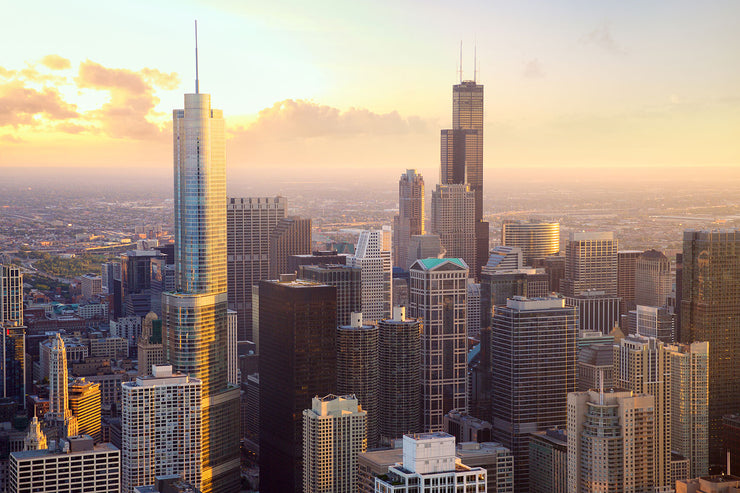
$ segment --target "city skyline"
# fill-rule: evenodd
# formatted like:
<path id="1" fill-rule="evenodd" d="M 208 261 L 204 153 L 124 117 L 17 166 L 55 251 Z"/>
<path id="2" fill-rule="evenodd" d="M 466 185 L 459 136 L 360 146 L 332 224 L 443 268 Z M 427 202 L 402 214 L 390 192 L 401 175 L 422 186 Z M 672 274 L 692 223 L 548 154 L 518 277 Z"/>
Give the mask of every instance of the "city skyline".
<path id="1" fill-rule="evenodd" d="M 437 177 L 437 131 L 449 122 L 448 86 L 458 82 L 460 40 L 463 44 L 463 79 L 473 79 L 473 51 L 477 52 L 478 81 L 488 86 L 486 168 L 563 166 L 568 167 L 727 166 L 734 175 L 740 160 L 730 129 L 737 128 L 738 72 L 732 53 L 740 35 L 731 27 L 739 6 L 719 1 L 711 11 L 689 2 L 641 4 L 641 9 L 624 10 L 616 1 L 584 6 L 569 2 L 475 5 L 475 17 L 442 4 L 342 5 L 326 1 L 314 6 L 289 5 L 192 4 L 181 9 L 135 3 L 126 6 L 98 5 L 81 13 L 88 1 L 62 6 L 47 4 L 47 16 L 38 17 L 29 5 L 12 5 L 9 16 L 33 21 L 34 31 L 22 48 L 5 55 L 0 73 L 0 99 L 7 109 L 0 111 L 0 167 L 77 166 L 115 169 L 124 164 L 138 171 L 165 172 L 169 164 L 168 113 L 195 78 L 191 60 L 192 18 L 201 19 L 201 59 L 204 89 L 218 94 L 215 105 L 226 108 L 227 146 L 232 175 L 268 176 L 274 165 L 286 166 L 300 179 L 302 166 L 315 166 L 318 176 L 344 167 L 360 175 L 379 168 L 394 175 L 400 167 L 417 167 L 428 179 L 430 189 Z M 22 21 L 8 26 L 0 36 L 10 47 L 28 25 Z"/>

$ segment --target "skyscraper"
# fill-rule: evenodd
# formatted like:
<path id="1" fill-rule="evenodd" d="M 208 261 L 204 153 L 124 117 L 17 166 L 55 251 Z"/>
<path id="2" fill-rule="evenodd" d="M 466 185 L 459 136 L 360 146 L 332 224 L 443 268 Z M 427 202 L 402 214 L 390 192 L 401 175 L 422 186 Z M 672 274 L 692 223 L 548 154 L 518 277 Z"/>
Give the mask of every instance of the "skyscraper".
<path id="1" fill-rule="evenodd" d="M 570 297 L 577 296 L 586 290 L 603 291 L 606 296 L 615 297 L 617 293 L 617 250 L 618 244 L 612 232 L 598 232 L 594 233 L 571 233 L 566 244 L 566 256 L 565 277 L 561 282 L 560 288 L 563 294 Z"/>
<path id="2" fill-rule="evenodd" d="M 135 487 L 154 483 L 154 477 L 165 474 L 176 474 L 197 487 L 201 480 L 202 423 L 200 417 L 201 395 L 201 381 L 182 374 L 172 373 L 172 366 L 154 366 L 152 376 L 139 377 L 134 381 L 122 383 L 122 481 L 124 493 L 131 493 Z"/>
<path id="3" fill-rule="evenodd" d="M 623 250 L 617 252 L 617 295 L 622 298 L 621 309 L 621 314 L 625 314 L 635 308 L 635 277 L 637 260 L 643 253 L 639 250 Z"/>
<path id="4" fill-rule="evenodd" d="M 404 433 L 415 433 L 421 431 L 422 400 L 421 395 L 421 343 L 422 323 L 420 319 L 406 317 L 405 307 L 396 306 L 393 310 L 393 317 L 378 321 L 379 343 L 379 431 L 381 444 L 388 445 L 394 439 L 402 437 Z"/>
<path id="5" fill-rule="evenodd" d="M 286 216 L 287 201 L 283 196 L 270 197 L 231 198 L 227 199 L 227 250 L 228 292 L 229 308 L 237 311 L 238 340 L 253 340 L 252 329 L 252 286 L 269 277 L 269 240 L 278 222 Z"/>
<path id="6" fill-rule="evenodd" d="M 296 281 L 295 276 L 283 275 L 281 280 L 261 281 L 259 285 L 259 328 L 270 328 L 260 332 L 259 387 L 259 403 L 260 489 L 269 492 L 301 493 L 303 484 L 303 433 L 302 412 L 310 406 L 314 395 L 327 395 L 335 391 L 337 382 L 336 323 L 336 288 L 310 281 Z"/>
<path id="7" fill-rule="evenodd" d="M 656 307 L 662 307 L 666 305 L 666 301 L 672 290 L 671 262 L 662 252 L 653 249 L 644 252 L 637 258 L 635 269 L 635 278 L 634 297 L 636 305 L 640 305 Z"/>
<path id="8" fill-rule="evenodd" d="M 82 434 L 90 436 L 97 443 L 101 441 L 101 401 L 100 384 L 90 382 L 86 382 L 84 378 L 76 378 L 69 386 L 69 402 L 72 413 L 76 417 L 78 426 L 78 434 Z"/>
<path id="9" fill-rule="evenodd" d="M 740 230 L 724 231 L 685 231 L 683 241 L 683 263 L 680 340 L 684 343 L 708 341 L 710 354 L 709 365 L 709 422 L 710 464 L 724 464 L 722 452 L 722 415 L 736 413 L 740 407 L 740 373 L 737 368 L 740 355 L 740 298 L 737 294 L 740 289 Z"/>
<path id="10" fill-rule="evenodd" d="M 451 184 L 449 185 L 439 185 L 432 193 L 431 223 L 432 233 L 439 236 L 442 247 L 446 250 L 445 256 L 449 258 L 461 258 L 470 266 L 478 265 L 477 260 L 475 208 L 476 195 L 467 184 Z M 475 269 L 471 267 L 471 273 L 475 275 Z M 488 253 L 486 248 L 486 258 Z"/>
<path id="11" fill-rule="evenodd" d="M 376 321 L 390 316 L 392 299 L 392 272 L 391 239 L 392 234 L 389 228 L 385 227 L 381 230 L 369 230 L 361 232 L 358 241 L 355 255 L 348 258 L 347 265 L 361 268 L 361 290 L 363 318 L 367 321 Z"/>
<path id="12" fill-rule="evenodd" d="M 16 325 L 23 325 L 23 277 L 18 266 L 10 264 L 0 264 L 0 324 L 4 326 L 11 325 L 11 321 Z"/>
<path id="13" fill-rule="evenodd" d="M 364 411 L 367 411 L 367 447 L 376 448 L 378 441 L 378 416 L 379 412 L 378 399 L 379 374 L 378 343 L 378 327 L 374 325 L 362 325 L 362 313 L 352 313 L 353 320 L 351 324 L 338 326 L 336 335 L 337 367 L 337 391 L 339 395 L 354 395 Z"/>
<path id="14" fill-rule="evenodd" d="M 367 447 L 365 438 L 366 430 L 367 411 L 358 405 L 358 399 L 353 395 L 338 396 L 330 394 L 324 397 L 315 396 L 312 400 L 312 407 L 303 411 L 303 493 L 340 493 L 357 491 L 358 455 L 366 451 Z"/>
<path id="15" fill-rule="evenodd" d="M 435 259 L 418 259 L 410 268 L 409 312 L 411 316 L 423 320 L 421 365 L 422 369 L 423 431 L 428 432 L 442 431 L 443 427 L 443 416 L 451 410 L 467 412 L 467 354 L 466 305 L 468 265 L 460 258 Z"/>
<path id="16" fill-rule="evenodd" d="M 557 222 L 538 222 L 532 221 L 528 222 L 507 220 L 502 223 L 502 245 L 522 248 L 524 264 L 528 266 L 533 266 L 534 259 L 557 255 L 560 249 L 560 224 Z"/>
<path id="17" fill-rule="evenodd" d="M 407 259 L 408 255 L 410 237 L 414 235 L 425 235 L 424 219 L 425 215 L 425 187 L 423 177 L 413 169 L 407 169 L 405 173 L 401 175 L 399 182 L 399 214 L 394 217 L 393 238 L 393 265 L 407 270 L 410 265 Z"/>
<path id="18" fill-rule="evenodd" d="M 514 456 L 514 483 L 516 492 L 527 491 L 528 483 L 529 436 L 531 432 L 544 431 L 550 428 L 566 426 L 566 395 L 576 389 L 576 345 L 578 318 L 577 309 L 565 306 L 563 298 L 527 299 L 520 296 L 508 300 L 506 306 L 496 307 L 491 329 L 492 365 L 492 385 L 493 437 L 511 450 Z"/>
<path id="19" fill-rule="evenodd" d="M 165 359 L 173 366 L 174 370 L 202 381 L 202 455 L 201 488 L 204 493 L 239 491 L 239 434 L 233 431 L 234 423 L 239 423 L 239 389 L 227 385 L 227 255 L 225 145 L 223 112 L 211 108 L 210 95 L 199 93 L 196 79 L 196 94 L 185 94 L 184 109 L 173 110 L 175 259 L 176 291 L 163 294 L 163 318 Z"/>
<path id="20" fill-rule="evenodd" d="M 654 424 L 656 418 L 655 399 L 652 395 L 614 388 L 612 392 L 601 392 L 597 390 L 569 393 L 567 397 L 568 492 L 594 492 L 617 491 L 645 492 L 662 491 L 656 488 L 654 443 L 656 428 Z"/>
<path id="21" fill-rule="evenodd" d="M 288 272 L 288 257 L 292 255 L 307 254 L 311 253 L 311 219 L 292 216 L 280 220 L 270 236 L 269 243 L 269 279 L 276 279 L 282 274 L 288 273 L 295 274 L 295 272 Z"/>
<path id="22" fill-rule="evenodd" d="M 46 413 L 45 419 L 58 429 L 58 438 L 77 435 L 77 420 L 72 414 L 69 408 L 68 375 L 66 352 L 64 342 L 58 332 L 52 343 L 49 361 L 49 412 Z"/>
<path id="23" fill-rule="evenodd" d="M 303 265 L 299 266 L 298 279 L 311 280 L 320 283 L 337 287 L 337 325 L 350 325 L 352 321 L 351 316 L 353 312 L 360 313 L 362 308 L 361 268 L 344 265 Z"/>
<path id="24" fill-rule="evenodd" d="M 471 271 L 478 275 L 482 264 L 487 257 L 489 245 L 489 224 L 482 221 L 483 213 L 483 142 L 484 96 L 483 86 L 468 80 L 453 86 L 453 98 L 452 129 L 441 130 L 441 181 L 442 185 L 455 184 L 468 184 L 475 196 L 474 203 L 476 257 L 480 265 L 471 265 Z"/>
<path id="25" fill-rule="evenodd" d="M 697 342 L 689 345 L 671 345 L 666 347 L 670 351 L 671 369 L 671 449 L 689 459 L 690 479 L 709 475 L 709 421 L 708 402 L 709 384 L 708 380 L 709 370 L 709 344 L 705 342 Z"/>
<path id="26" fill-rule="evenodd" d="M 616 387 L 654 396 L 655 414 L 655 440 L 651 447 L 655 454 L 652 473 L 657 487 L 671 487 L 671 363 L 669 350 L 657 339 L 631 335 L 619 341 L 614 347 L 614 382 Z"/>

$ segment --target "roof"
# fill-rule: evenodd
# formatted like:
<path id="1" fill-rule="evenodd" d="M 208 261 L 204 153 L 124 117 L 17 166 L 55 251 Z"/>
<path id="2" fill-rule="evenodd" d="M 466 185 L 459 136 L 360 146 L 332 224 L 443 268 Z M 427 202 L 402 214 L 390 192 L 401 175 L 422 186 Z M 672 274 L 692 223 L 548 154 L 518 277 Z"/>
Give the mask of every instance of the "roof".
<path id="1" fill-rule="evenodd" d="M 459 258 L 429 258 L 425 259 L 418 259 L 414 264 L 420 264 L 426 270 L 431 270 L 438 267 L 443 264 L 449 262 L 466 269 L 468 268 L 467 264 L 463 260 Z"/>

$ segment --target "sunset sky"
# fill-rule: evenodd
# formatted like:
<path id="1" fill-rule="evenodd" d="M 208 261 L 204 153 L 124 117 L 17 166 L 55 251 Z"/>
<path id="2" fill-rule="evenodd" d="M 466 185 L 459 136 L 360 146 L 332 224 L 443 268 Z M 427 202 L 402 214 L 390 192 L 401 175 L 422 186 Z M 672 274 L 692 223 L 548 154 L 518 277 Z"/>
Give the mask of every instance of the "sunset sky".
<path id="1" fill-rule="evenodd" d="M 463 78 L 472 79 L 474 44 L 477 48 L 480 82 L 485 85 L 485 169 L 520 167 L 588 167 L 735 166 L 740 174 L 740 28 L 740 1 L 723 1 L 466 1 L 209 1 L 150 1 L 100 2 L 71 0 L 63 2 L 11 2 L 4 6 L 0 45 L 0 175 L 3 167 L 84 167 L 166 173 L 171 171 L 171 109 L 182 107 L 183 93 L 194 91 L 193 20 L 199 19 L 200 91 L 212 94 L 213 106 L 224 110 L 229 136 L 227 158 L 230 174 L 302 178 L 319 174 L 346 173 L 353 176 L 396 175 L 409 166 L 419 168 L 433 184 L 438 178 L 440 129 L 451 125 L 451 85 L 458 82 L 459 42 L 463 42 Z"/>

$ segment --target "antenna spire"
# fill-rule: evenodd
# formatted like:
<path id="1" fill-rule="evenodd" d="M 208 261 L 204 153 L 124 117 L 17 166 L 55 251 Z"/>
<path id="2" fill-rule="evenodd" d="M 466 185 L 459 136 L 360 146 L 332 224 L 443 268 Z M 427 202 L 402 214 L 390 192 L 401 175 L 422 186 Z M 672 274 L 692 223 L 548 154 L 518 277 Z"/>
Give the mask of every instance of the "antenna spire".
<path id="1" fill-rule="evenodd" d="M 199 87 L 198 64 L 198 45 L 197 24 L 197 20 L 195 20 L 195 76 L 196 74 L 195 81 L 195 93 L 199 95 Z"/>
<path id="2" fill-rule="evenodd" d="M 477 84 L 477 38 L 474 42 L 474 73 L 473 82 Z"/>
<path id="3" fill-rule="evenodd" d="M 460 44 L 460 52 L 459 73 L 459 79 L 460 83 L 462 83 L 463 77 L 463 57 L 462 53 L 463 43 L 461 39 Z"/>

